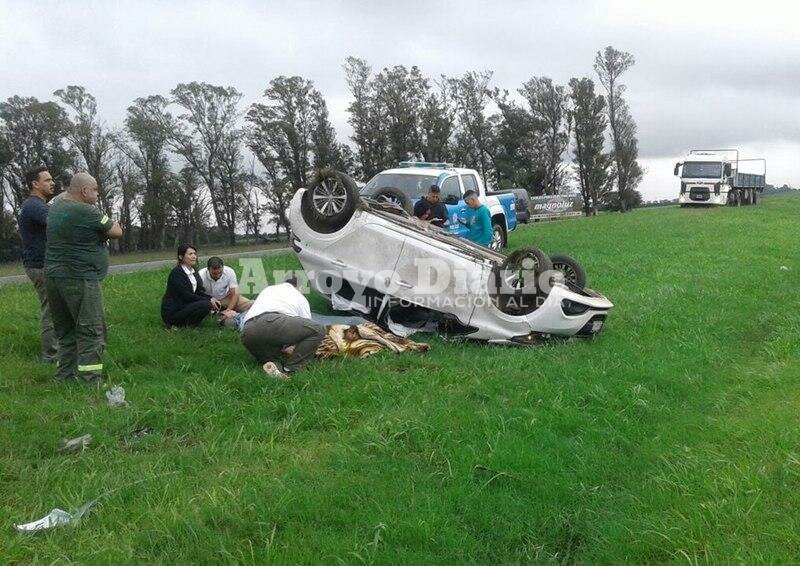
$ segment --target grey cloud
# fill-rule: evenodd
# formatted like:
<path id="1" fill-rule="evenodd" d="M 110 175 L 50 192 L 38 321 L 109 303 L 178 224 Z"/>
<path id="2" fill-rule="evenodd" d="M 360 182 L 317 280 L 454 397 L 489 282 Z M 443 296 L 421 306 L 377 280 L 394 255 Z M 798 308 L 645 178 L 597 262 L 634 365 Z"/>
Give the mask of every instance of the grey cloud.
<path id="1" fill-rule="evenodd" d="M 313 80 L 329 101 L 332 120 L 342 138 L 349 136 L 346 111 L 348 95 L 341 66 L 349 54 L 367 59 L 376 71 L 395 64 L 418 65 L 428 76 L 457 75 L 469 70 L 493 69 L 495 85 L 513 91 L 533 75 L 546 75 L 563 84 L 574 76 L 593 76 L 592 63 L 596 51 L 609 44 L 634 53 L 638 63 L 625 76 L 631 110 L 638 123 L 643 158 L 671 157 L 691 146 L 796 138 L 800 117 L 796 93 L 800 78 L 800 43 L 790 26 L 799 11 L 794 5 L 766 6 L 747 12 L 749 19 L 731 15 L 736 3 L 675 1 L 670 4 L 566 1 L 428 2 L 417 0 L 402 3 L 349 1 L 284 3 L 231 0 L 224 2 L 84 2 L 78 11 L 72 3 L 5 1 L 0 20 L 0 62 L 3 66 L 0 99 L 19 93 L 48 99 L 53 91 L 68 84 L 82 84 L 97 96 L 102 114 L 110 124 L 121 124 L 127 106 L 138 96 L 167 92 L 179 82 L 197 80 L 234 86 L 245 94 L 245 103 L 257 102 L 271 77 L 298 74 Z"/>

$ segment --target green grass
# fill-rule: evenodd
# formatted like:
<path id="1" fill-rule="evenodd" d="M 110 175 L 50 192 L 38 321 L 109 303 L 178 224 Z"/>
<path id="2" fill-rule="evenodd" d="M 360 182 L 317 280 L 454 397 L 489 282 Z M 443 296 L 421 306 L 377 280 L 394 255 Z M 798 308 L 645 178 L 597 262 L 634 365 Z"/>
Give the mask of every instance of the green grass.
<path id="1" fill-rule="evenodd" d="M 285 385 L 265 379 L 232 333 L 211 327 L 173 333 L 161 329 L 157 311 L 166 271 L 109 277 L 104 285 L 110 333 L 107 360 L 112 382 L 122 384 L 132 405 L 127 409 L 107 408 L 102 389 L 51 383 L 52 369 L 37 364 L 36 300 L 30 286 L 0 289 L 6 307 L 0 328 L 0 531 L 0 553 L 6 561 L 159 562 L 451 563 L 456 562 L 796 562 L 800 556 L 800 266 L 796 233 L 800 200 L 771 199 L 756 207 L 686 210 L 674 208 L 523 227 L 511 236 L 511 247 L 534 243 L 549 252 L 569 252 L 585 263 L 591 284 L 616 303 L 603 333 L 594 341 L 572 341 L 524 349 L 445 343 L 433 337 L 431 353 L 317 363 Z M 44 516 L 53 506 L 71 510 L 111 489 L 116 489 L 77 525 L 27 537 L 14 532 L 11 524 Z M 58 439 L 92 433 L 96 440 L 85 452 L 67 456 L 56 453 Z M 288 268 L 296 264 L 291 256 L 268 258 L 268 267 Z"/>
<path id="2" fill-rule="evenodd" d="M 207 247 L 199 246 L 199 253 L 204 258 L 214 255 L 221 255 L 263 250 L 289 246 L 285 240 L 280 242 L 268 242 L 240 244 L 235 246 L 211 246 Z M 154 250 L 115 254 L 110 256 L 110 264 L 115 265 L 146 262 L 161 260 L 171 260 L 175 258 L 175 249 Z M 24 269 L 21 261 L 0 263 L 0 277 L 18 275 L 24 275 Z"/>

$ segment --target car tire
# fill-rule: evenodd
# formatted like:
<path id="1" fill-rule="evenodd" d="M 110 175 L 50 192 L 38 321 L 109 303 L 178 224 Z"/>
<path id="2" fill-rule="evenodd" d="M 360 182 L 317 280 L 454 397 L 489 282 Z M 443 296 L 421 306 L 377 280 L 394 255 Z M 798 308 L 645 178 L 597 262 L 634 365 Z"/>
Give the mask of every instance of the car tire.
<path id="1" fill-rule="evenodd" d="M 497 251 L 501 251 L 506 245 L 506 236 L 505 231 L 500 223 L 496 221 L 492 223 L 492 241 L 489 246 L 491 250 Z"/>
<path id="2" fill-rule="evenodd" d="M 580 263 L 569 255 L 561 254 L 555 254 L 550 256 L 553 270 L 561 273 L 566 284 L 571 287 L 576 287 L 582 290 L 586 285 L 586 274 L 584 269 Z"/>
<path id="3" fill-rule="evenodd" d="M 410 215 L 413 211 L 413 209 L 410 198 L 400 190 L 392 187 L 385 187 L 376 192 L 371 198 L 379 202 L 383 202 L 396 205 L 401 208 Z"/>
<path id="4" fill-rule="evenodd" d="M 345 226 L 352 216 L 356 208 L 359 198 L 357 185 L 348 175 L 332 169 L 324 169 L 317 172 L 311 180 L 301 200 L 301 213 L 304 220 L 311 229 L 319 233 L 333 233 Z"/>
<path id="5" fill-rule="evenodd" d="M 523 316 L 536 310 L 549 290 L 540 289 L 541 277 L 542 273 L 552 270 L 552 264 L 549 257 L 539 249 L 534 247 L 524 247 L 516 250 L 507 256 L 503 263 L 495 267 L 493 274 L 490 278 L 490 296 L 496 307 L 504 313 L 519 316 Z M 533 270 L 535 284 L 529 289 L 524 288 L 509 292 L 509 287 L 516 287 L 519 280 L 513 274 Z M 531 281 L 523 282 L 523 287 L 530 287 Z"/>

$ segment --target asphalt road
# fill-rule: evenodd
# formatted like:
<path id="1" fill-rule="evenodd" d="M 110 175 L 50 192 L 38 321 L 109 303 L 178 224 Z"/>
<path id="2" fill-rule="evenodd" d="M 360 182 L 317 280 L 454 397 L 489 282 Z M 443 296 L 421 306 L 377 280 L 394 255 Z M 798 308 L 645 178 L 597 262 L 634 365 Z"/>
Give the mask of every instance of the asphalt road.
<path id="1" fill-rule="evenodd" d="M 158 270 L 166 266 L 171 266 L 175 264 L 175 259 L 170 259 L 166 260 L 161 260 L 115 265 L 109 266 L 109 274 L 116 274 Z M 291 248 L 288 247 L 284 248 L 276 248 L 261 250 L 253 250 L 221 255 L 222 259 L 233 259 L 243 257 L 253 257 L 277 255 L 289 252 Z M 0 286 L 25 283 L 29 281 L 26 275 L 9 276 L 0 277 Z"/>

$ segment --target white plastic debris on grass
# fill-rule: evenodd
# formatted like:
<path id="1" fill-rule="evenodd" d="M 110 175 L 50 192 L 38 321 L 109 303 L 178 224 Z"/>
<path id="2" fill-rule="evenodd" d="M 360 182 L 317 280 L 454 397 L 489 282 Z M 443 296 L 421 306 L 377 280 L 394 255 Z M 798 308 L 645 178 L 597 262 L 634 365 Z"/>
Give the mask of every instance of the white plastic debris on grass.
<path id="1" fill-rule="evenodd" d="M 76 513 L 69 513 L 63 510 L 56 508 L 52 509 L 48 515 L 38 520 L 23 524 L 15 525 L 15 529 L 19 532 L 35 532 L 69 524 L 76 523 L 98 500 L 94 500 L 81 507 Z"/>
<path id="2" fill-rule="evenodd" d="M 75 452 L 84 450 L 92 441 L 92 434 L 87 434 L 85 435 L 71 439 L 62 439 L 59 449 L 60 452 Z"/>
<path id="3" fill-rule="evenodd" d="M 780 265 L 780 270 L 788 271 L 790 269 L 787 266 L 783 265 L 781 267 Z"/>
<path id="4" fill-rule="evenodd" d="M 108 405 L 112 407 L 126 407 L 130 404 L 125 400 L 125 393 L 124 389 L 120 386 L 115 386 L 105 393 L 108 401 Z"/>

